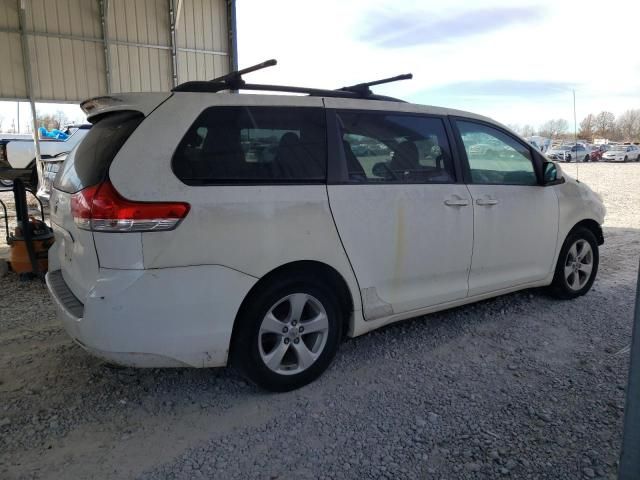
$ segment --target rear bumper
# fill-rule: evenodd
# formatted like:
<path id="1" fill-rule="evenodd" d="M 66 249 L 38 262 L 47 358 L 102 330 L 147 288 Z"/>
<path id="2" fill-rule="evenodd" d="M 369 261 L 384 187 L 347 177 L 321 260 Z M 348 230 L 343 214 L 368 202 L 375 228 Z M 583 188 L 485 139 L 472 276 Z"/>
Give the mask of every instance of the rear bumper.
<path id="1" fill-rule="evenodd" d="M 196 266 L 150 270 L 116 270 L 102 269 L 84 304 L 73 295 L 60 270 L 49 272 L 46 277 L 47 286 L 56 306 L 57 315 L 68 334 L 89 353 L 110 362 L 133 367 L 214 367 L 226 365 L 231 335 L 236 314 L 245 296 L 258 279 L 222 266 Z"/>

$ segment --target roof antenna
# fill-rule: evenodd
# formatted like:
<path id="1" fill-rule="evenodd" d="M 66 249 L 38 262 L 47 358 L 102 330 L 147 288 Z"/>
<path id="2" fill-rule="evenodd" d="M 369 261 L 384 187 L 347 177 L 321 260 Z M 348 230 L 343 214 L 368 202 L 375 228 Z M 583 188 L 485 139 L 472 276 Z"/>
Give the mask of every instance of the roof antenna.
<path id="1" fill-rule="evenodd" d="M 575 89 L 572 89 L 573 95 L 573 103 L 574 125 L 574 142 L 576 150 L 576 180 L 579 180 L 579 159 L 577 153 L 577 127 L 576 106 L 576 102 Z"/>

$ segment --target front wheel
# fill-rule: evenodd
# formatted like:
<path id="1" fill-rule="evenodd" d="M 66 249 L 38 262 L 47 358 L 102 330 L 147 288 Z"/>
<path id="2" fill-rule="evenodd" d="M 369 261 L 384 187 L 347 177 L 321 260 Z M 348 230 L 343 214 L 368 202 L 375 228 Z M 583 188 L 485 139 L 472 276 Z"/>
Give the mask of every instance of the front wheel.
<path id="1" fill-rule="evenodd" d="M 571 299 L 586 294 L 590 289 L 596 277 L 599 263 L 599 253 L 596 238 L 590 230 L 581 227 L 574 230 L 567 236 L 560 253 L 556 267 L 553 281 L 550 287 L 550 293 L 559 299 Z"/>
<path id="2" fill-rule="evenodd" d="M 323 284 L 306 279 L 287 277 L 284 281 L 273 284 L 253 293 L 241 310 L 232 349 L 232 360 L 244 376 L 262 388 L 277 392 L 289 391 L 303 386 L 313 381 L 321 375 L 334 358 L 341 338 L 343 316 L 337 296 Z"/>
<path id="3" fill-rule="evenodd" d="M 628 160 L 628 156 L 625 156 L 623 160 L 623 162 L 627 162 Z"/>

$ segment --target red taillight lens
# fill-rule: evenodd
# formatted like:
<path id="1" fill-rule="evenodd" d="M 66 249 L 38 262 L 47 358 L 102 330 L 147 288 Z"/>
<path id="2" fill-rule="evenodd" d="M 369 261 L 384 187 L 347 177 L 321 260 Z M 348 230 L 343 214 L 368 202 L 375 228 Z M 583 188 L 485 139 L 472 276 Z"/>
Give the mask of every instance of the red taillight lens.
<path id="1" fill-rule="evenodd" d="M 71 197 L 71 213 L 78 228 L 87 230 L 107 232 L 136 232 L 173 230 L 189 211 L 191 205 L 181 202 L 138 202 L 125 199 L 117 192 L 111 183 L 107 181 L 99 185 L 86 188 L 75 194 Z"/>

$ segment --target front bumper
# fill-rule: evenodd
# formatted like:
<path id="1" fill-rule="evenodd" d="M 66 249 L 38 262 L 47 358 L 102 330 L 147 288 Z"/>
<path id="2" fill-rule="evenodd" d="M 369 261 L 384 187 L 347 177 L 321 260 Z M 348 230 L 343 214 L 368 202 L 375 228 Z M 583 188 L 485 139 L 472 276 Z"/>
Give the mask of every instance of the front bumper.
<path id="1" fill-rule="evenodd" d="M 234 320 L 241 303 L 257 279 L 248 275 L 220 266 L 195 266 L 149 270 L 120 270 L 102 269 L 84 304 L 72 294 L 60 270 L 47 273 L 46 282 L 56 307 L 58 317 L 67 332 L 79 345 L 90 353 L 109 362 L 134 367 L 216 367 L 226 365 Z"/>

